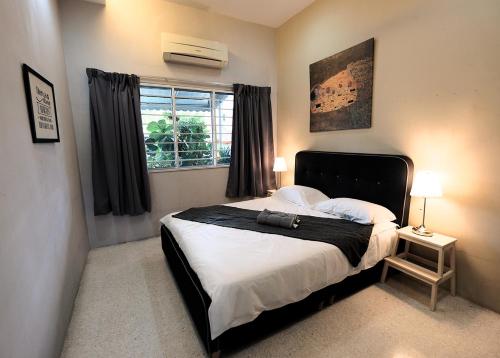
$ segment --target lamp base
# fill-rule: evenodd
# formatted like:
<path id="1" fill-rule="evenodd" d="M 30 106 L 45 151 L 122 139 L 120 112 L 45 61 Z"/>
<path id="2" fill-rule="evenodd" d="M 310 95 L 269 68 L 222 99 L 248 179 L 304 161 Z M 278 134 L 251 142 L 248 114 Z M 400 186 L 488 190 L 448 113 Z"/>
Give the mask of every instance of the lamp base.
<path id="1" fill-rule="evenodd" d="M 412 232 L 418 235 L 429 237 L 433 236 L 433 232 L 429 231 L 424 225 L 421 225 L 417 227 L 412 227 Z"/>

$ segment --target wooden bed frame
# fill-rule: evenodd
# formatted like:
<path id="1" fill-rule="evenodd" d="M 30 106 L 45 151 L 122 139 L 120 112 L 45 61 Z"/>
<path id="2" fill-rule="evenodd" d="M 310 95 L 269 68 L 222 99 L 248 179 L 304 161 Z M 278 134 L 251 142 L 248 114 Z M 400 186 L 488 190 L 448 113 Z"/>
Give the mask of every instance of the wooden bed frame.
<path id="1" fill-rule="evenodd" d="M 161 230 L 162 247 L 171 270 L 191 316 L 192 320 L 209 355 L 214 358 L 219 357 L 222 351 L 236 349 L 274 332 L 321 308 L 372 284 L 380 279 L 382 268 L 382 261 L 375 266 L 316 292 L 301 301 L 276 309 L 263 312 L 254 321 L 229 329 L 212 341 L 211 337 L 208 310 L 211 300 L 203 288 L 198 277 L 191 267 L 175 239 L 166 226 L 162 225 Z M 409 194 L 411 187 L 413 172 L 413 164 L 410 158 L 397 155 L 389 155 L 303 151 L 296 154 L 295 165 L 295 184 L 317 188 L 330 197 L 349 197 L 368 201 L 382 205 L 391 210 L 397 217 L 396 223 L 402 226 L 407 226 L 410 200 Z"/>

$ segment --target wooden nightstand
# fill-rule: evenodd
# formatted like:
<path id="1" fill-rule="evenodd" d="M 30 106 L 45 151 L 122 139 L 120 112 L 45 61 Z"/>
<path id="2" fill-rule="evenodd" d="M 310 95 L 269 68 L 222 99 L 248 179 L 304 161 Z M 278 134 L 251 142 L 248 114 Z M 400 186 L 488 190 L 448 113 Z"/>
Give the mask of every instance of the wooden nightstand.
<path id="1" fill-rule="evenodd" d="M 269 197 L 273 196 L 276 192 L 278 190 L 274 189 L 271 189 L 267 190 L 267 196 Z"/>
<path id="2" fill-rule="evenodd" d="M 453 297 L 456 292 L 456 253 L 455 244 L 457 240 L 455 238 L 435 233 L 432 237 L 421 236 L 413 233 L 411 227 L 408 226 L 398 230 L 398 238 L 391 252 L 391 256 L 385 258 L 381 282 L 385 282 L 389 266 L 394 268 L 428 284 L 432 286 L 430 308 L 433 312 L 436 307 L 438 286 L 450 279 L 450 290 Z M 413 254 L 408 251 L 411 243 L 427 247 L 438 251 L 438 259 L 437 263 L 419 256 Z M 399 254 L 396 253 L 400 239 L 406 240 L 404 251 Z M 450 268 L 444 265 L 446 251 L 449 251 L 450 259 Z M 435 272 L 417 263 L 430 267 L 436 268 Z"/>

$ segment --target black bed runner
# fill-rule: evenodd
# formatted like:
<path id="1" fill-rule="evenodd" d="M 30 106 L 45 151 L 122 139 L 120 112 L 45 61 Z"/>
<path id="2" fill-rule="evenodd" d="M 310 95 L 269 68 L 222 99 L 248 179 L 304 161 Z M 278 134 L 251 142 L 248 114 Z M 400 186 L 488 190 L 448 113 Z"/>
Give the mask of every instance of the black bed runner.
<path id="1" fill-rule="evenodd" d="M 257 217 L 260 211 L 256 211 L 221 205 L 192 208 L 177 214 L 173 215 L 174 218 L 227 227 L 264 233 L 275 234 L 306 240 L 323 242 L 334 245 L 340 249 L 354 267 L 358 265 L 368 246 L 372 231 L 373 225 L 363 225 L 345 220 L 300 215 L 300 224 L 298 228 L 294 229 L 289 229 L 258 224 Z"/>

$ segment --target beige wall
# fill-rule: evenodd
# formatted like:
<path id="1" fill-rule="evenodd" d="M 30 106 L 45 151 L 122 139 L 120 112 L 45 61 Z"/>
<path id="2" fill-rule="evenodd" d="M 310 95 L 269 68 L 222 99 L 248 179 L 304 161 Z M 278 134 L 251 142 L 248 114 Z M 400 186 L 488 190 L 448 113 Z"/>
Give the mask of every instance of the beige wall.
<path id="1" fill-rule="evenodd" d="M 498 229 L 500 206 L 500 70 L 500 1 L 441 0 L 423 1 L 419 0 L 351 1 L 317 0 L 314 4 L 279 28 L 277 37 L 278 67 L 278 152 L 287 158 L 291 169 L 285 177 L 289 184 L 293 179 L 293 157 L 298 150 L 309 149 L 378 153 L 401 153 L 412 157 L 416 169 L 431 169 L 439 172 L 443 177 L 444 198 L 429 201 L 427 225 L 432 229 L 458 237 L 458 288 L 459 294 L 500 312 L 500 236 Z M 376 40 L 372 129 L 316 133 L 309 133 L 309 78 L 308 65 L 372 37 Z M 410 222 L 419 223 L 421 202 L 413 199 Z"/>
<path id="2" fill-rule="evenodd" d="M 94 67 L 104 70 L 152 76 L 163 76 L 181 79 L 230 83 L 240 83 L 272 86 L 272 99 L 276 108 L 275 31 L 269 28 L 244 22 L 202 10 L 184 6 L 161 0 L 108 0 L 105 7 L 76 0 L 62 0 L 61 5 L 64 46 L 80 162 L 80 167 L 91 246 L 95 247 L 153 236 L 159 233 L 159 219 L 167 213 L 193 206 L 213 204 L 227 201 L 224 194 L 227 178 L 227 169 L 213 169 L 156 173 L 150 174 L 153 209 L 151 214 L 138 217 L 93 217 L 90 151 L 90 136 L 88 90 L 85 68 Z M 171 32 L 223 42 L 229 45 L 229 66 L 222 71 L 182 65 L 166 65 L 161 57 L 160 32 Z"/>
<path id="3" fill-rule="evenodd" d="M 56 1 L 38 0 L 0 1 L 0 124 L 0 358 L 32 357 L 58 357 L 61 349 L 89 247 L 80 186 L 74 133 Z M 21 67 L 21 63 L 26 63 L 42 74 L 54 84 L 61 143 L 32 144 Z"/>

